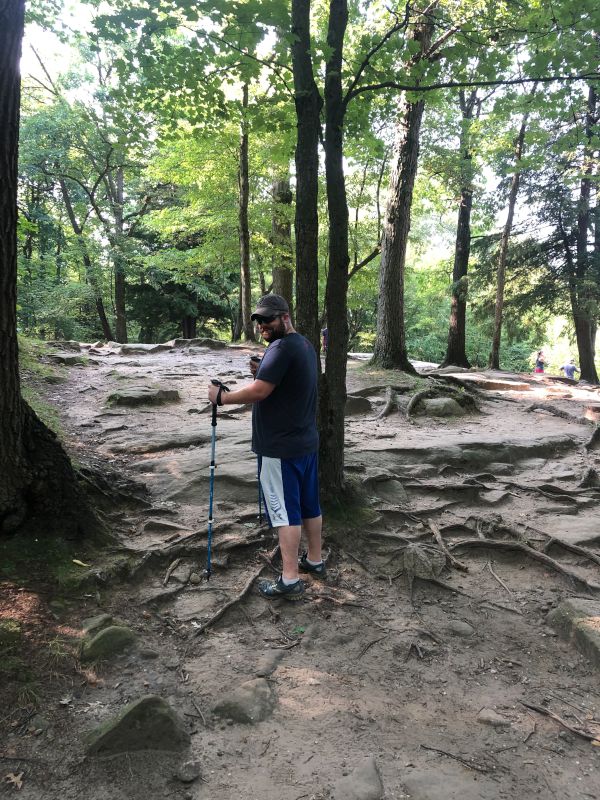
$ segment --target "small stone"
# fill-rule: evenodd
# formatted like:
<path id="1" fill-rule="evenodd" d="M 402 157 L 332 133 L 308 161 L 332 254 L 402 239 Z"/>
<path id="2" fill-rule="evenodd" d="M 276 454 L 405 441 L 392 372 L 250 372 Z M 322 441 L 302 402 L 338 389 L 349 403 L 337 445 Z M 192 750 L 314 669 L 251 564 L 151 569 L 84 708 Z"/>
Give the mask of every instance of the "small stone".
<path id="1" fill-rule="evenodd" d="M 448 631 L 458 636 L 467 638 L 473 636 L 475 632 L 474 628 L 468 623 L 462 620 L 450 620 L 447 627 Z"/>
<path id="2" fill-rule="evenodd" d="M 497 712 L 490 708 L 484 708 L 479 713 L 477 717 L 477 721 L 483 724 L 493 727 L 506 727 L 511 725 L 511 721 L 508 719 L 498 714 Z"/>
<path id="3" fill-rule="evenodd" d="M 150 660 L 155 659 L 159 657 L 159 653 L 151 648 L 142 648 L 139 652 L 140 656 L 145 659 Z"/>
<path id="4" fill-rule="evenodd" d="M 225 694 L 223 698 L 212 710 L 215 715 L 225 719 L 231 719 L 237 723 L 254 724 L 264 720 L 271 716 L 275 705 L 275 698 L 270 684 L 263 678 L 257 678 L 242 684 L 237 688 Z"/>
<path id="5" fill-rule="evenodd" d="M 199 761 L 191 760 L 181 764 L 174 776 L 180 781 L 184 783 L 190 783 L 201 777 L 201 766 Z"/>
<path id="6" fill-rule="evenodd" d="M 194 585 L 199 585 L 202 581 L 202 579 L 200 575 L 196 572 L 192 572 L 189 577 L 189 582 Z"/>
<path id="7" fill-rule="evenodd" d="M 384 789 L 377 765 L 373 757 L 367 757 L 350 774 L 338 780 L 334 786 L 333 797 L 337 800 L 382 800 Z"/>

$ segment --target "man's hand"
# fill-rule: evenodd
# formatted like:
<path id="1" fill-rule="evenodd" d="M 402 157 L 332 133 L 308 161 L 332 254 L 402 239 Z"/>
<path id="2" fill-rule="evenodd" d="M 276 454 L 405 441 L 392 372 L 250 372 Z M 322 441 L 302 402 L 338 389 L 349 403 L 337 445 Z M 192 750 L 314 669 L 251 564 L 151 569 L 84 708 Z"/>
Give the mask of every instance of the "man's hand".
<path id="1" fill-rule="evenodd" d="M 217 397 L 219 390 L 219 386 L 216 386 L 211 383 L 208 386 L 208 401 L 214 405 L 218 404 L 217 403 Z"/>
<path id="2" fill-rule="evenodd" d="M 249 365 L 250 372 L 254 378 L 256 374 L 260 365 L 261 360 L 258 356 L 254 356 L 250 358 Z"/>

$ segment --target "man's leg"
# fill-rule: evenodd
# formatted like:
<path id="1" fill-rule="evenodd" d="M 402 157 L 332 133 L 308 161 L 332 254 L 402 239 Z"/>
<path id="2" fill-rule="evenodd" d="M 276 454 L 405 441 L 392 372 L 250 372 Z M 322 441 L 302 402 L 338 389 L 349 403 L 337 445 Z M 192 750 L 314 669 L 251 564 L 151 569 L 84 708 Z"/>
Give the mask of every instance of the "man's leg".
<path id="1" fill-rule="evenodd" d="M 321 538 L 322 530 L 322 516 L 318 516 L 310 519 L 303 519 L 302 523 L 307 539 L 308 549 L 307 556 L 310 562 L 317 564 L 322 561 L 322 556 L 321 552 L 322 542 Z"/>
<path id="2" fill-rule="evenodd" d="M 301 536 L 301 525 L 294 525 L 292 526 L 284 526 L 278 527 L 278 532 L 280 548 L 282 560 L 282 575 L 284 580 L 289 581 L 295 581 L 299 579 L 298 570 L 298 564 L 299 548 Z"/>

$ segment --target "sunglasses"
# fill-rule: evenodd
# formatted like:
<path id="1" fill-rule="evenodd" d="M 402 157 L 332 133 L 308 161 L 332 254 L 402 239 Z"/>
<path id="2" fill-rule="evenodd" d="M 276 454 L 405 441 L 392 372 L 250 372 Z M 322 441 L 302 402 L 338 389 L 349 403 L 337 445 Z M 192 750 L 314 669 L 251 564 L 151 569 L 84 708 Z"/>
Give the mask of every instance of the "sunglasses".
<path id="1" fill-rule="evenodd" d="M 255 314 L 254 319 L 259 325 L 265 324 L 269 324 L 273 323 L 277 319 L 279 319 L 281 315 L 266 316 L 256 315 Z"/>

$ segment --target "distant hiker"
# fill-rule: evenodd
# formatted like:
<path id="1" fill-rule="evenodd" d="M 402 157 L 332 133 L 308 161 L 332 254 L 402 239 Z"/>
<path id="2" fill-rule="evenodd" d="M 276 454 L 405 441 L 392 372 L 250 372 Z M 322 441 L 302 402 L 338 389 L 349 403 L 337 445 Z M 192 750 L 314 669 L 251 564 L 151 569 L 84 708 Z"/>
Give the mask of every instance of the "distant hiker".
<path id="1" fill-rule="evenodd" d="M 535 361 L 535 365 L 534 372 L 537 374 L 544 373 L 546 362 L 545 356 L 542 350 L 537 352 Z"/>
<path id="2" fill-rule="evenodd" d="M 568 363 L 560 367 L 560 371 L 565 373 L 565 376 L 570 379 L 575 379 L 575 372 L 580 372 L 579 368 L 575 364 L 575 359 L 571 358 Z"/>
<path id="3" fill-rule="evenodd" d="M 262 492 L 271 526 L 277 528 L 283 566 L 282 573 L 276 581 L 262 581 L 258 590 L 264 597 L 300 600 L 305 593 L 305 584 L 299 577 L 298 570 L 324 576 L 325 566 L 321 554 L 322 519 L 319 498 L 318 467 L 318 433 L 316 423 L 317 395 L 317 360 L 315 350 L 308 340 L 293 329 L 286 300 L 279 295 L 269 294 L 261 298 L 251 318 L 257 322 L 262 336 L 269 345 L 257 369 L 254 383 L 226 394 L 210 383 L 208 390 L 208 400 L 216 405 L 253 403 L 252 430 L 252 449 L 259 457 Z M 307 538 L 309 550 L 298 557 L 302 526 Z"/>
<path id="4" fill-rule="evenodd" d="M 329 328 L 325 327 L 321 330 L 322 342 L 322 347 L 324 352 L 327 353 L 328 343 L 328 329 Z"/>

